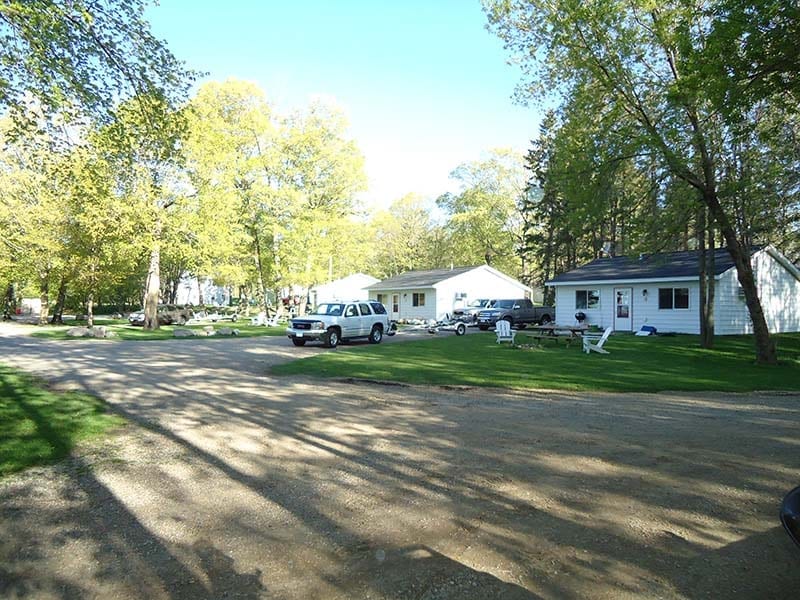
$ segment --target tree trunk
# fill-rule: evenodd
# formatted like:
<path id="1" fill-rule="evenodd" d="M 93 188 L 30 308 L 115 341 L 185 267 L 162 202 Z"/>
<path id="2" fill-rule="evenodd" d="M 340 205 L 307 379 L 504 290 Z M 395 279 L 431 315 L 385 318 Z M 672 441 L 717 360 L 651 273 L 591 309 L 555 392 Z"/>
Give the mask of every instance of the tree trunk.
<path id="1" fill-rule="evenodd" d="M 258 294 L 260 297 L 260 306 L 262 310 L 267 311 L 267 300 L 266 285 L 264 275 L 264 265 L 262 253 L 261 242 L 257 229 L 254 226 L 251 231 L 251 235 L 253 236 L 258 279 Z"/>
<path id="2" fill-rule="evenodd" d="M 94 296 L 92 292 L 90 292 L 87 297 L 86 301 L 87 319 L 87 326 L 92 329 L 93 326 L 93 316 L 94 300 Z"/>
<path id="3" fill-rule="evenodd" d="M 205 302 L 203 292 L 203 287 L 199 276 L 196 276 L 197 283 L 198 289 L 198 303 L 200 306 L 204 306 Z"/>
<path id="4" fill-rule="evenodd" d="M 706 338 L 703 343 L 703 347 L 709 349 L 713 348 L 714 344 L 715 331 L 714 316 L 715 290 L 716 283 L 715 274 L 715 252 L 716 246 L 713 219 L 709 218 L 707 227 L 708 237 L 706 265 L 707 281 L 706 302 L 705 306 Z"/>
<path id="5" fill-rule="evenodd" d="M 720 231 L 736 267 L 738 280 L 742 288 L 752 323 L 756 350 L 756 361 L 761 364 L 777 364 L 777 358 L 776 346 L 770 335 L 758 294 L 749 253 L 749 249 L 745 248 L 738 240 L 727 216 L 720 204 L 715 191 L 707 190 L 704 194 L 704 200 L 709 207 L 712 215 L 720 227 Z"/>
<path id="6" fill-rule="evenodd" d="M 708 275 L 706 269 L 707 265 L 706 258 L 706 218 L 707 208 L 705 204 L 698 206 L 696 221 L 696 237 L 698 248 L 698 280 L 699 296 L 698 311 L 700 335 L 700 344 L 702 348 L 706 348 L 707 332 L 706 308 L 707 300 L 707 283 Z"/>
<path id="7" fill-rule="evenodd" d="M 49 270 L 40 277 L 40 304 L 39 325 L 45 325 L 48 323 L 49 307 Z"/>
<path id="8" fill-rule="evenodd" d="M 160 224 L 156 224 L 156 233 L 151 251 L 144 303 L 144 317 L 143 329 L 148 330 L 155 330 L 159 328 L 158 317 L 157 313 L 158 309 L 160 289 Z"/>
<path id="9" fill-rule="evenodd" d="M 62 277 L 59 287 L 56 303 L 50 322 L 52 324 L 63 324 L 63 312 L 66 298 L 67 286 L 67 282 L 66 278 Z"/>

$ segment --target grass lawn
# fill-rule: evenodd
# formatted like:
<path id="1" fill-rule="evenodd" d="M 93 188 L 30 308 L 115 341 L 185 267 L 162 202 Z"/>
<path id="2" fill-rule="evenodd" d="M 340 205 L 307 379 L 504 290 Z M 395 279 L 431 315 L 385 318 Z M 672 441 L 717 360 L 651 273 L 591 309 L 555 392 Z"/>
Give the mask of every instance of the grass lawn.
<path id="1" fill-rule="evenodd" d="M 177 326 L 163 325 L 156 331 L 147 331 L 142 328 L 129 325 L 126 320 L 95 320 L 95 326 L 103 325 L 115 332 L 118 337 L 110 339 L 129 340 L 155 340 L 176 339 L 189 340 L 198 339 L 192 337 L 182 338 L 173 338 L 173 329 L 200 329 L 208 325 L 213 325 L 215 329 L 226 327 L 239 330 L 239 337 L 274 336 L 285 336 L 285 326 L 273 327 L 258 326 L 250 325 L 248 321 L 205 323 L 194 325 Z M 65 334 L 70 327 L 79 326 L 85 326 L 86 322 L 78 321 L 64 326 L 45 326 L 31 325 L 37 330 L 30 334 L 34 337 L 53 339 L 87 339 L 85 338 L 73 338 Z M 199 339 L 226 339 L 230 336 L 212 336 L 207 338 L 203 337 Z"/>
<path id="2" fill-rule="evenodd" d="M 29 376 L 4 366 L 0 364 L 0 477 L 35 465 L 51 463 L 65 457 L 79 441 L 100 435 L 111 428 L 123 424 L 124 420 L 120 417 L 106 413 L 106 405 L 100 400 L 91 396 L 74 392 L 58 393 L 48 391 L 44 385 Z"/>
<path id="3" fill-rule="evenodd" d="M 700 349 L 698 336 L 689 335 L 637 337 L 631 334 L 612 335 L 604 345 L 610 355 L 582 354 L 580 342 L 574 342 L 568 347 L 562 342 L 545 341 L 540 348 L 525 349 L 496 344 L 494 332 L 458 337 L 449 333 L 420 341 L 342 348 L 273 367 L 271 373 L 279 375 L 299 374 L 322 377 L 349 377 L 387 380 L 418 384 L 488 386 L 533 389 L 654 392 L 667 390 L 710 391 L 800 390 L 800 334 L 785 334 L 776 336 L 781 364 L 774 366 L 755 365 L 752 336 L 717 337 L 713 351 Z M 530 339 L 523 331 L 515 337 L 518 344 L 526 344 Z"/>

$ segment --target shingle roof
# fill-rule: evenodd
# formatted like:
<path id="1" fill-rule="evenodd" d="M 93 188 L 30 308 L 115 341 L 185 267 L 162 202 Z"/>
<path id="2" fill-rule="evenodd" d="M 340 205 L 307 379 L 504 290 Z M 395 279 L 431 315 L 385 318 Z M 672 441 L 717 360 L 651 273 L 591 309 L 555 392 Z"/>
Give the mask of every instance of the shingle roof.
<path id="1" fill-rule="evenodd" d="M 366 287 L 366 289 L 379 290 L 408 289 L 413 288 L 429 288 L 440 282 L 450 278 L 470 271 L 478 267 L 475 266 L 460 267 L 420 271 L 410 271 L 381 281 L 373 284 Z"/>
<path id="2" fill-rule="evenodd" d="M 587 281 L 616 281 L 690 277 L 698 275 L 698 251 L 676 252 L 644 255 L 640 258 L 626 256 L 597 259 L 587 264 L 553 278 L 547 284 L 563 284 Z M 734 267 L 734 262 L 727 248 L 716 248 L 715 253 L 715 262 L 714 273 L 718 275 Z"/>

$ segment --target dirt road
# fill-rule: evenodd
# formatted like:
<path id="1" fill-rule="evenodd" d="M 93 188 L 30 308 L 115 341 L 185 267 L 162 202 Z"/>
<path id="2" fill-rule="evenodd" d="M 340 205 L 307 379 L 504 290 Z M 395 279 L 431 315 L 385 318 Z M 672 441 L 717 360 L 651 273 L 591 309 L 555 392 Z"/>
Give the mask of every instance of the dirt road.
<path id="1" fill-rule="evenodd" d="M 795 598 L 800 587 L 800 554 L 780 528 L 776 514 L 783 493 L 800 482 L 800 398 L 797 394 L 697 395 L 681 393 L 646 395 L 540 393 L 364 385 L 269 377 L 268 365 L 323 350 L 293 347 L 283 338 L 149 342 L 46 342 L 24 337 L 8 326 L 0 331 L 0 361 L 43 375 L 61 388 L 82 388 L 103 397 L 132 423 L 102 445 L 82 449 L 72 460 L 55 467 L 36 469 L 0 482 L 0 598 L 460 598 Z"/>

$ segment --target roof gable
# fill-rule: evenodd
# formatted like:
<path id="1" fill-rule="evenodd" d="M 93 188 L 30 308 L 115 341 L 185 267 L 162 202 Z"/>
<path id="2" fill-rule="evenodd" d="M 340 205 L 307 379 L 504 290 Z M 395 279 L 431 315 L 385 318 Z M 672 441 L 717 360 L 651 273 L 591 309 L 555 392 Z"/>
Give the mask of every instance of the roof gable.
<path id="1" fill-rule="evenodd" d="M 464 273 L 471 271 L 480 267 L 474 266 L 460 267 L 420 271 L 409 271 L 368 286 L 367 289 L 378 290 L 404 289 L 417 288 L 429 288 L 443 281 Z"/>
<path id="2" fill-rule="evenodd" d="M 555 277 L 545 284 L 550 285 L 577 283 L 587 281 L 619 281 L 653 279 L 662 279 L 696 277 L 698 273 L 698 250 L 678 252 L 653 254 L 636 257 L 623 256 L 597 259 L 587 264 Z M 727 248 L 716 248 L 715 253 L 714 275 L 719 275 L 734 267 L 734 262 Z"/>

